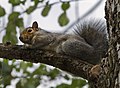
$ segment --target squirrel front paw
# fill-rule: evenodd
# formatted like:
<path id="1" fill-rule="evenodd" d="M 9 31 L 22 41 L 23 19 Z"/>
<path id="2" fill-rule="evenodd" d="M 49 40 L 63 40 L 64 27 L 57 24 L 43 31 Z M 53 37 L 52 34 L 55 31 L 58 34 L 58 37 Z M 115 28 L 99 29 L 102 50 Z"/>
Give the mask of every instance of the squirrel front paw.
<path id="1" fill-rule="evenodd" d="M 97 65 L 93 66 L 89 72 L 89 76 L 91 80 L 97 80 L 100 74 L 101 70 L 101 69 L 100 65 Z"/>

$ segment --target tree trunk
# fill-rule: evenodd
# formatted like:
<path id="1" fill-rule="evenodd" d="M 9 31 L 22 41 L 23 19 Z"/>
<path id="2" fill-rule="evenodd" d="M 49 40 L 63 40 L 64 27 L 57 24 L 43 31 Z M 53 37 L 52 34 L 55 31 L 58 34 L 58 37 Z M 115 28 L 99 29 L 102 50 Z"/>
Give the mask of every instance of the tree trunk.
<path id="1" fill-rule="evenodd" d="M 107 52 L 108 57 L 103 59 L 101 64 L 101 68 L 102 68 L 101 72 L 97 81 L 97 83 L 92 83 L 92 88 L 120 88 L 120 46 L 119 48 L 120 44 L 120 0 L 108 0 L 106 1 L 105 12 L 106 17 L 105 15 L 105 17 L 107 21 L 106 20 L 108 33 L 109 39 L 109 47 L 108 54 Z"/>

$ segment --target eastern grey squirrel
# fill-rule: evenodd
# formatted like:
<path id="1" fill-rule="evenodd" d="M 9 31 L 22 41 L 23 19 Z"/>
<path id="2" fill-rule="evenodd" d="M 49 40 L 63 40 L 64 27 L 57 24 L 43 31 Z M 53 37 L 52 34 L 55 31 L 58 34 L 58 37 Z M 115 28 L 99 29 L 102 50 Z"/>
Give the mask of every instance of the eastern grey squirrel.
<path id="1" fill-rule="evenodd" d="M 29 27 L 23 30 L 21 33 L 19 38 L 23 43 L 28 44 L 28 48 L 30 46 L 32 46 L 32 48 L 40 49 L 44 49 L 54 51 L 57 53 L 64 54 L 70 56 L 79 58 L 84 61 L 88 62 L 92 64 L 96 64 L 99 63 L 100 59 L 105 56 L 106 53 L 108 48 L 108 45 L 106 31 L 106 27 L 104 22 L 100 20 L 94 20 L 86 22 L 85 22 L 82 24 L 77 25 L 75 29 L 74 29 L 75 34 L 74 35 L 70 34 L 66 34 L 52 33 L 46 31 L 40 28 L 38 28 L 38 24 L 35 20 L 35 22 L 33 22 L 32 27 Z"/>

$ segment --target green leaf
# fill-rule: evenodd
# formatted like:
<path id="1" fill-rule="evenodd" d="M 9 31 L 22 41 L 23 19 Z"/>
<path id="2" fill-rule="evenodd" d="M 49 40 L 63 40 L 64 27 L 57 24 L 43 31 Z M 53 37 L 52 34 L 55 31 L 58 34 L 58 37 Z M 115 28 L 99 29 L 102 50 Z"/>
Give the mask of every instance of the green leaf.
<path id="1" fill-rule="evenodd" d="M 29 14 L 35 10 L 36 8 L 36 6 L 31 6 L 26 10 L 27 14 Z"/>
<path id="2" fill-rule="evenodd" d="M 16 88 L 22 88 L 21 80 L 20 79 L 18 83 L 17 81 Z"/>
<path id="3" fill-rule="evenodd" d="M 77 79 L 73 78 L 72 81 L 71 88 L 77 88 L 77 87 L 81 88 L 87 84 L 87 82 L 86 81 L 81 79 Z"/>
<path id="4" fill-rule="evenodd" d="M 9 4 L 10 3 L 14 6 L 21 4 L 21 0 L 9 0 Z"/>
<path id="5" fill-rule="evenodd" d="M 39 2 L 39 0 L 34 0 L 35 5 L 37 6 Z"/>
<path id="6" fill-rule="evenodd" d="M 16 84 L 16 88 L 37 88 L 37 87 L 40 83 L 39 84 L 40 79 L 39 78 L 35 78 L 31 77 L 29 78 L 24 78 L 20 79 L 20 81 Z"/>
<path id="7" fill-rule="evenodd" d="M 27 0 L 23 0 L 20 2 L 24 5 L 26 1 Z"/>
<path id="8" fill-rule="evenodd" d="M 63 2 L 61 7 L 63 11 L 66 11 L 70 6 L 69 2 Z"/>
<path id="9" fill-rule="evenodd" d="M 27 67 L 28 67 L 27 62 L 26 64 L 23 60 L 20 64 L 20 68 L 24 70 L 22 71 L 26 71 Z"/>
<path id="10" fill-rule="evenodd" d="M 33 65 L 33 63 L 29 62 L 27 62 L 27 65 L 30 67 L 34 66 Z"/>
<path id="11" fill-rule="evenodd" d="M 64 26 L 68 24 L 69 22 L 69 20 L 66 14 L 66 12 L 63 13 L 59 16 L 58 21 L 60 26 Z"/>
<path id="12" fill-rule="evenodd" d="M 24 26 L 23 23 L 23 18 L 19 18 L 20 13 L 18 12 L 13 12 L 9 15 L 8 20 L 9 20 L 6 28 L 6 33 L 3 38 L 3 42 L 6 43 L 4 42 L 10 41 L 13 43 L 11 44 L 16 44 L 18 41 L 16 34 L 17 34 L 16 29 L 17 25 L 19 28 Z"/>
<path id="13" fill-rule="evenodd" d="M 24 27 L 23 18 L 18 18 L 20 19 L 17 19 L 16 25 L 20 28 L 20 27 Z"/>
<path id="14" fill-rule="evenodd" d="M 4 84 L 4 88 L 6 88 L 7 85 L 9 85 L 12 79 L 12 76 L 10 75 L 12 70 L 12 65 L 11 67 L 8 63 L 10 62 L 6 59 L 3 59 L 2 66 L 2 70 L 1 68 L 2 71 L 2 75 L 1 73 L 2 77 L 2 83 Z"/>
<path id="15" fill-rule="evenodd" d="M 9 21 L 13 21 L 13 20 L 17 19 L 20 14 L 19 12 L 12 12 L 9 16 L 9 18 L 8 16 Z"/>
<path id="16" fill-rule="evenodd" d="M 47 16 L 50 11 L 51 7 L 51 5 L 47 4 L 46 5 L 42 11 L 41 15 L 45 17 L 46 16 Z"/>
<path id="17" fill-rule="evenodd" d="M 68 84 L 63 83 L 59 85 L 55 88 L 70 88 L 72 87 Z"/>
<path id="18" fill-rule="evenodd" d="M 54 69 L 50 71 L 48 75 L 49 77 L 50 75 L 51 79 L 55 79 L 56 76 L 57 78 L 57 76 L 60 72 L 58 71 L 60 70 Z"/>
<path id="19" fill-rule="evenodd" d="M 40 83 L 39 84 L 40 79 L 38 78 L 29 78 L 28 81 L 27 86 L 24 88 L 36 88 Z"/>
<path id="20" fill-rule="evenodd" d="M 43 64 L 42 63 L 39 67 L 40 68 L 38 68 L 32 73 L 32 77 L 34 75 L 47 75 L 48 73 L 46 69 L 46 66 Z"/>
<path id="21" fill-rule="evenodd" d="M 8 35 L 8 36 L 12 34 L 12 35 L 16 35 L 17 31 L 16 33 L 16 26 L 14 21 L 9 21 L 6 28 L 6 35 Z"/>
<path id="22" fill-rule="evenodd" d="M 7 23 L 12 23 L 10 25 L 18 26 L 19 28 L 24 26 L 23 22 L 23 18 L 19 18 L 20 13 L 18 12 L 12 12 L 9 16 L 9 18 L 8 16 L 9 22 Z M 10 26 L 9 25 L 9 27 L 10 27 Z M 12 27 L 11 26 L 11 28 L 12 28 Z"/>
<path id="23" fill-rule="evenodd" d="M 22 87 L 19 88 L 36 88 L 40 83 L 39 84 L 40 79 L 38 78 L 33 78 L 29 77 L 31 78 L 22 79 L 20 82 L 20 85 L 21 83 Z"/>
<path id="24" fill-rule="evenodd" d="M 10 74 L 6 76 L 3 76 L 3 80 L 4 86 L 3 88 L 7 88 L 5 87 L 11 84 L 10 83 L 12 79 L 11 75 Z"/>
<path id="25" fill-rule="evenodd" d="M 10 74 L 11 74 L 12 67 L 11 69 L 10 66 L 8 64 L 8 60 L 6 59 L 4 59 L 2 63 L 2 76 L 5 77 Z"/>
<path id="26" fill-rule="evenodd" d="M 4 7 L 3 9 L 0 5 L 0 17 L 5 15 L 6 13 L 4 9 Z"/>
<path id="27" fill-rule="evenodd" d="M 6 35 L 3 37 L 3 43 L 7 43 L 5 42 L 10 41 L 13 43 L 11 44 L 16 44 L 18 41 L 17 37 L 15 36 L 17 35 L 13 36 L 15 35 L 12 36 L 8 35 L 10 36 Z"/>
<path id="28" fill-rule="evenodd" d="M 4 42 L 10 41 L 13 43 L 11 44 L 16 44 L 18 42 L 16 34 L 17 33 L 16 30 L 16 26 L 13 20 L 12 20 L 8 22 L 6 29 L 6 33 L 3 38 L 3 42 L 6 43 Z"/>
<path id="29" fill-rule="evenodd" d="M 67 80 L 69 80 L 70 79 L 67 74 L 66 76 L 65 74 L 64 78 Z"/>

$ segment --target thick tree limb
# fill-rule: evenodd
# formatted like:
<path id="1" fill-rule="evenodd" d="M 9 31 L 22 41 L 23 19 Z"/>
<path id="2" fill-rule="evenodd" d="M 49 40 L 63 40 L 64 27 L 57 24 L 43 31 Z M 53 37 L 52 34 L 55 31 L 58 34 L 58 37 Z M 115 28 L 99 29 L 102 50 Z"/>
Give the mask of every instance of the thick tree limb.
<path id="1" fill-rule="evenodd" d="M 54 52 L 42 50 L 30 49 L 24 49 L 22 45 L 6 45 L 0 44 L 0 58 L 6 58 L 11 60 L 15 58 L 16 59 L 20 59 L 26 61 L 37 63 L 44 63 L 50 65 L 51 65 L 60 69 L 71 73 L 78 76 L 82 77 L 86 79 L 88 79 L 88 73 L 91 68 L 93 65 L 90 64 L 80 60 L 81 59 L 73 58 L 63 55 L 59 55 Z"/>

